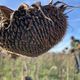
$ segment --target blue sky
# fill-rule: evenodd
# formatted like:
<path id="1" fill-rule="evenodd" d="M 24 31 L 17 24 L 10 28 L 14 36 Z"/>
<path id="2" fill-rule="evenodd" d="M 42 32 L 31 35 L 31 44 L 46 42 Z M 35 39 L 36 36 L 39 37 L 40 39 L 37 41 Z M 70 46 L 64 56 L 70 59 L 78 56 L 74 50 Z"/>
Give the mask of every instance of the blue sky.
<path id="1" fill-rule="evenodd" d="M 79 35 L 80 37 L 80 8 L 78 9 L 73 9 L 75 10 L 67 14 L 69 16 L 68 21 L 68 28 L 66 34 L 61 42 L 55 46 L 55 47 L 50 50 L 51 51 L 60 51 L 64 49 L 66 47 L 70 45 L 70 38 L 73 34 L 76 38 L 80 39 Z M 37 1 L 42 1 L 40 2 L 44 5 L 49 3 L 49 0 L 0 0 L 0 5 L 4 5 L 14 10 L 16 10 L 20 4 L 25 2 L 26 3 L 30 5 L 36 2 Z M 59 1 L 63 1 L 68 4 L 74 6 L 75 6 L 79 5 L 80 7 L 80 0 L 53 0 L 54 2 Z"/>

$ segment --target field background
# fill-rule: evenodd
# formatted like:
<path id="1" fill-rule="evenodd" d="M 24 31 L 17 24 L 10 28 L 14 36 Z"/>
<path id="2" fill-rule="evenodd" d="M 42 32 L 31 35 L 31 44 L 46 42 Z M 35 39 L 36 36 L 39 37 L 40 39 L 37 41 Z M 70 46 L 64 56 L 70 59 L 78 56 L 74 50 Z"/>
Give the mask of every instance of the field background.
<path id="1" fill-rule="evenodd" d="M 66 54 L 66 52 L 56 53 L 46 53 L 36 58 L 33 58 L 22 56 L 21 57 L 9 54 L 10 53 L 3 50 L 3 51 L 0 52 L 0 80 L 24 80 L 25 76 L 29 76 L 33 79 L 31 80 L 80 80 L 80 76 L 79 72 L 77 75 L 76 70 L 74 57 L 75 56 L 68 51 Z M 7 54 L 5 53 L 9 53 Z"/>

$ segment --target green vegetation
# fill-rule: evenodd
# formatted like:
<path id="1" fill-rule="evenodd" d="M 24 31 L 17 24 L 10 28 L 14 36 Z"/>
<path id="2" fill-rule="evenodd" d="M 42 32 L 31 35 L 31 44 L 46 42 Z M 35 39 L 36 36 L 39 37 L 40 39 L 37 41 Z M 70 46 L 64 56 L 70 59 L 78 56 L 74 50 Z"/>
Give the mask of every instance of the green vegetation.
<path id="1" fill-rule="evenodd" d="M 26 76 L 30 76 L 33 80 L 80 80 L 79 78 L 80 74 L 76 74 L 75 63 L 73 54 L 61 54 L 63 53 L 57 54 L 47 53 L 36 58 L 31 58 L 22 56 L 22 57 L 12 58 L 10 54 L 8 55 L 4 55 L 2 54 L 4 53 L 0 54 L 0 80 L 24 80 L 25 75 Z"/>

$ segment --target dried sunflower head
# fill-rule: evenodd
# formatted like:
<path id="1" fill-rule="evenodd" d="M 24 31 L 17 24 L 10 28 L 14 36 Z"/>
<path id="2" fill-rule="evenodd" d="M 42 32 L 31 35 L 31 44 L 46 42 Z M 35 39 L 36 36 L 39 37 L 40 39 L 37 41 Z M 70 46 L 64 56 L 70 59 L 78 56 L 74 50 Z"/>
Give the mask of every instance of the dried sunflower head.
<path id="1" fill-rule="evenodd" d="M 0 42 L 2 47 L 4 47 L 13 52 L 17 52 L 16 53 L 32 57 L 35 57 L 40 55 L 46 52 L 52 47 L 58 43 L 62 39 L 65 34 L 67 27 L 67 20 L 66 15 L 64 15 L 65 6 L 63 5 L 57 7 L 56 4 L 52 4 L 52 5 L 50 4 L 42 6 L 41 4 L 36 4 L 36 3 L 31 7 L 27 6 L 29 5 L 23 4 L 15 11 L 8 12 L 9 14 L 12 13 L 9 17 L 11 16 L 11 18 L 6 19 L 10 21 L 9 22 L 8 25 L 2 25 L 4 26 L 0 25 L 1 30 L 0 28 Z M 4 24 L 6 23 L 4 22 L 3 22 Z"/>

